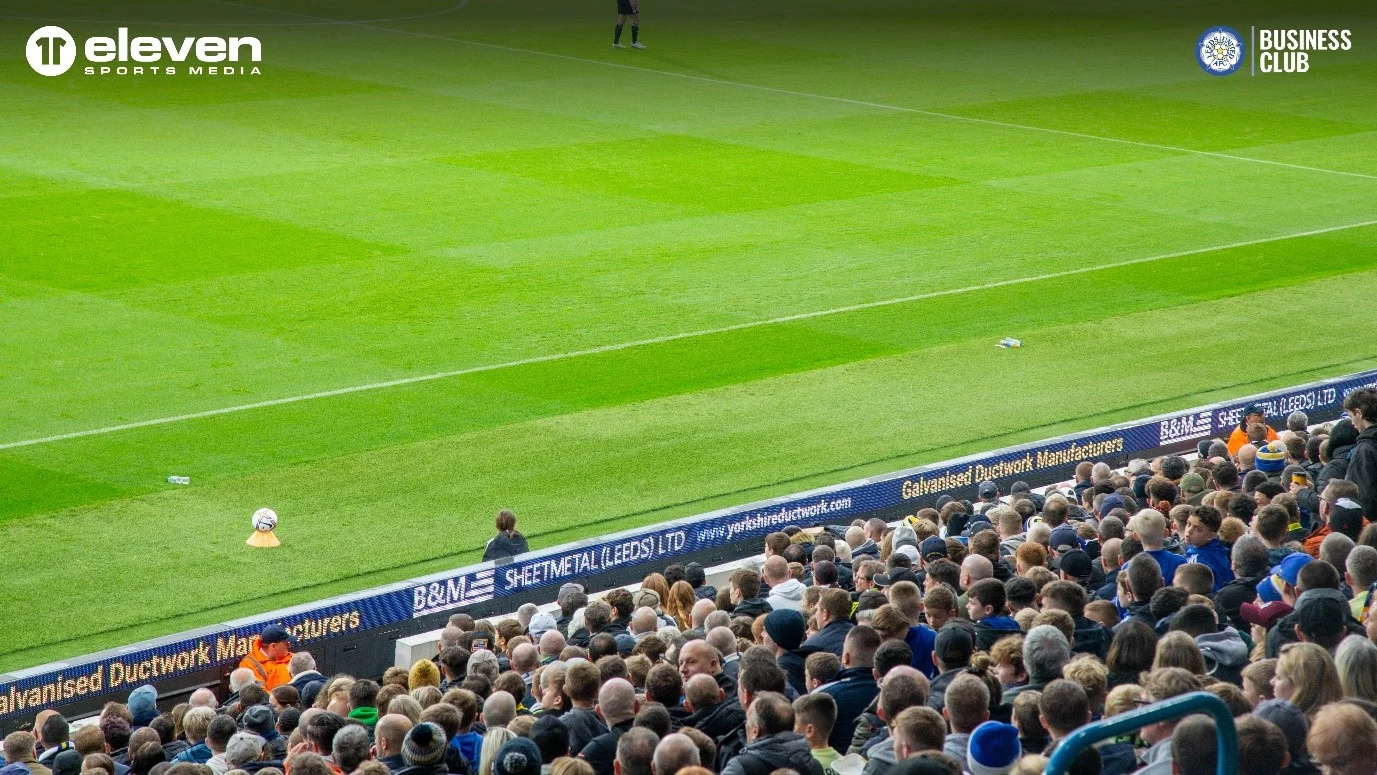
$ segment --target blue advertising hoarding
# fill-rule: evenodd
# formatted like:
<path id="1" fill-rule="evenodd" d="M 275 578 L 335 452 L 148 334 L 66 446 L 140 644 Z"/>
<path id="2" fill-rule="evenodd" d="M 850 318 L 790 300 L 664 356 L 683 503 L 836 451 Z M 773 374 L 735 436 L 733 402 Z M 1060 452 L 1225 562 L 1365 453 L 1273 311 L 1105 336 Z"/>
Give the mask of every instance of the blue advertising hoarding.
<path id="1" fill-rule="evenodd" d="M 697 551 L 763 536 L 784 526 L 845 522 L 857 516 L 929 503 L 939 495 L 969 496 L 981 480 L 1039 480 L 1084 460 L 1122 461 L 1135 454 L 1186 445 L 1195 440 L 1228 435 L 1239 422 L 1245 404 L 1262 403 L 1273 421 L 1299 409 L 1315 416 L 1334 416 L 1348 393 L 1361 387 L 1377 387 L 1375 370 L 1176 413 L 976 455 L 735 507 L 527 554 L 503 564 L 484 563 L 353 594 L 0 676 L 0 721 L 109 693 L 125 693 L 137 686 L 240 661 L 250 641 L 267 623 L 281 623 L 305 645 L 546 587 L 553 587 L 614 568 L 644 565 L 659 567 Z"/>

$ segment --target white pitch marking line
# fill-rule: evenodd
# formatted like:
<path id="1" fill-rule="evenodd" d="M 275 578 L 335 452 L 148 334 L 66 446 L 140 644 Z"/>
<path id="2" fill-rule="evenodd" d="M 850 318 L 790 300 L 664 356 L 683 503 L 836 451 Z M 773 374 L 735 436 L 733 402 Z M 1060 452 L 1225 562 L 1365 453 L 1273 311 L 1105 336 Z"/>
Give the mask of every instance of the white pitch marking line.
<path id="1" fill-rule="evenodd" d="M 1042 281 L 1199 254 L 1330 233 L 1377 225 L 1377 219 L 1360 222 L 1139 258 L 975 285 L 929 292 L 765 319 L 578 350 L 396 379 L 183 414 L 0 444 L 0 450 L 5 450 L 206 418 L 324 398 L 421 383 L 462 376 L 619 351 L 635 348 L 847 313 Z"/>
<path id="2" fill-rule="evenodd" d="M 1268 165 L 1313 172 L 1376 180 L 1377 175 L 1365 173 L 1331 169 L 1177 146 L 1139 141 L 961 115 L 782 88 L 708 77 L 504 45 L 386 27 L 364 22 L 354 22 L 264 8 L 231 0 L 206 0 L 210 2 L 388 32 L 516 53 L 521 53 L 709 83 L 885 110 L 1014 129 L 1039 132 L 1217 158 Z"/>

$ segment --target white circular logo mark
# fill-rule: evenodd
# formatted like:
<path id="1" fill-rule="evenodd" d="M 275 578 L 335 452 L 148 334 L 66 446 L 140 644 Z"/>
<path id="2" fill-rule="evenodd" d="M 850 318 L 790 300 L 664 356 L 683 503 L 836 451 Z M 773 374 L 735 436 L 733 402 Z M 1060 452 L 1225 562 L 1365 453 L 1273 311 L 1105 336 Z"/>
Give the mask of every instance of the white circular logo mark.
<path id="1" fill-rule="evenodd" d="M 1198 40 L 1197 49 L 1197 56 L 1200 66 L 1209 74 L 1219 76 L 1231 74 L 1238 69 L 1244 58 L 1244 45 L 1238 34 L 1229 27 L 1218 26 L 1206 30 Z"/>
<path id="2" fill-rule="evenodd" d="M 63 74 L 74 64 L 76 56 L 76 43 L 71 34 L 61 27 L 49 25 L 38 29 L 29 37 L 26 47 L 26 58 L 32 69 L 41 75 L 51 77 Z"/>

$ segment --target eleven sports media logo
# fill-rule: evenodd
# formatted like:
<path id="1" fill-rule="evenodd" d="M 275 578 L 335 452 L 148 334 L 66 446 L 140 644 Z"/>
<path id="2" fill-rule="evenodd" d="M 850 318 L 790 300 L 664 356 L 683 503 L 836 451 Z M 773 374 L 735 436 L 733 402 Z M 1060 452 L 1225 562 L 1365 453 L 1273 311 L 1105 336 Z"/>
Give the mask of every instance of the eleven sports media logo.
<path id="1" fill-rule="evenodd" d="M 1311 51 L 1348 51 L 1352 46 L 1351 29 L 1252 29 L 1249 40 L 1246 45 L 1238 31 L 1226 26 L 1216 26 L 1208 29 L 1201 35 L 1196 44 L 1196 58 L 1202 69 L 1211 76 L 1227 76 L 1238 70 L 1252 51 L 1252 75 L 1259 70 L 1264 73 L 1304 73 L 1309 71 Z M 1259 45 L 1254 50 L 1253 43 L 1255 36 Z"/>
<path id="2" fill-rule="evenodd" d="M 62 76 L 75 65 L 79 47 L 87 63 L 81 71 L 86 75 L 176 75 L 180 73 L 194 75 L 261 75 L 258 65 L 262 60 L 262 43 L 257 37 L 186 37 L 182 38 L 138 36 L 131 39 L 128 27 L 119 27 L 115 37 L 87 37 L 80 48 L 72 35 L 62 27 L 50 25 L 35 30 L 26 42 L 25 55 L 31 68 L 40 75 L 50 77 Z"/>

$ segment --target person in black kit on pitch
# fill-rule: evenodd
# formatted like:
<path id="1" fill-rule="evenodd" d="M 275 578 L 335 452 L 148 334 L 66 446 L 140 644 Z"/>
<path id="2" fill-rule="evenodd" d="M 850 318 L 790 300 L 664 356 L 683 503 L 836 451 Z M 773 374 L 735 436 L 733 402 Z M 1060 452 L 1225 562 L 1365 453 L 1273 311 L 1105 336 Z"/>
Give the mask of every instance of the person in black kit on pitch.
<path id="1" fill-rule="evenodd" d="M 646 49 L 645 45 L 638 40 L 639 26 L 639 8 L 637 0 L 617 0 L 618 14 L 614 35 L 613 48 L 624 48 L 620 41 L 624 25 L 628 16 L 631 18 L 631 47 L 635 49 Z"/>
<path id="2" fill-rule="evenodd" d="M 497 535 L 487 543 L 483 557 L 484 562 L 510 558 L 528 552 L 529 550 L 526 538 L 516 530 L 516 516 L 511 510 L 502 510 L 497 514 L 496 523 Z"/>

